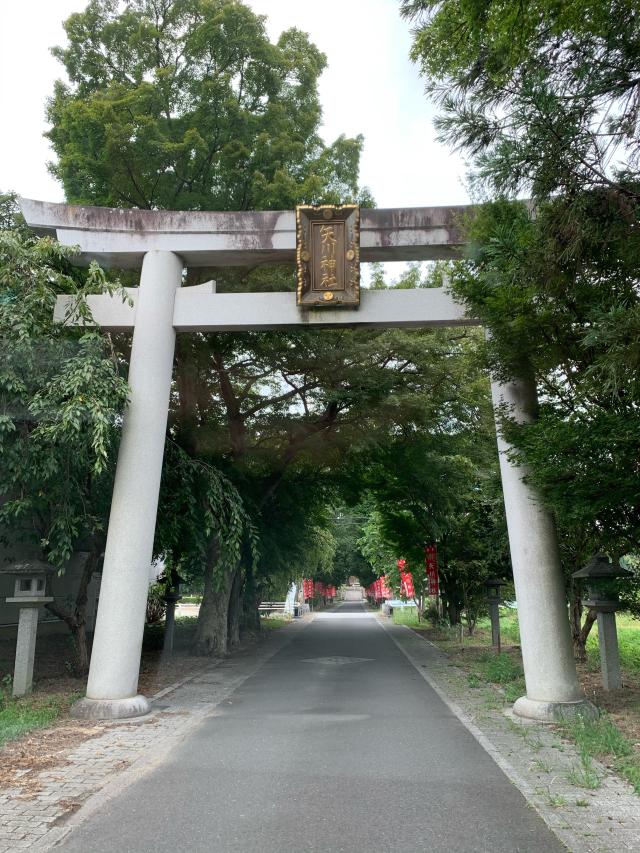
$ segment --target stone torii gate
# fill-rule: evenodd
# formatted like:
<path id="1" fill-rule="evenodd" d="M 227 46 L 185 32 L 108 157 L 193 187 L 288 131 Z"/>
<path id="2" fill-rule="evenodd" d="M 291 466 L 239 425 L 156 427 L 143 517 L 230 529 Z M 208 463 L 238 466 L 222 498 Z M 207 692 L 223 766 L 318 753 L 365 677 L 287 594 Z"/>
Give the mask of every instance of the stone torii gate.
<path id="1" fill-rule="evenodd" d="M 296 247 L 295 212 L 181 212 L 81 207 L 21 199 L 20 206 L 27 222 L 37 233 L 55 236 L 62 244 L 80 247 L 79 262 L 141 270 L 139 288 L 130 290 L 132 305 L 106 295 L 88 297 L 95 323 L 106 330 L 133 330 L 129 377 L 131 396 L 123 424 L 106 545 L 103 574 L 86 697 L 74 706 L 77 717 L 110 719 L 147 714 L 150 704 L 137 690 L 148 583 L 159 494 L 176 332 L 262 330 L 338 326 L 357 328 L 478 325 L 444 289 L 363 292 L 359 310 L 299 310 L 293 293 L 216 294 L 214 283 L 182 288 L 184 267 L 252 266 L 261 263 L 294 263 Z M 593 707 L 583 699 L 577 680 L 557 540 L 552 519 L 524 478 L 526 471 L 510 464 L 507 443 L 498 431 L 499 457 L 518 610 L 527 695 L 515 701 L 516 714 L 547 721 L 578 713 L 592 715 Z M 461 257 L 465 244 L 456 226 L 465 207 L 361 210 L 361 261 L 420 261 Z M 494 406 L 506 403 L 519 421 L 532 419 L 536 388 L 523 382 L 491 383 Z M 59 297 L 55 315 L 60 321 L 66 317 L 69 296 Z"/>

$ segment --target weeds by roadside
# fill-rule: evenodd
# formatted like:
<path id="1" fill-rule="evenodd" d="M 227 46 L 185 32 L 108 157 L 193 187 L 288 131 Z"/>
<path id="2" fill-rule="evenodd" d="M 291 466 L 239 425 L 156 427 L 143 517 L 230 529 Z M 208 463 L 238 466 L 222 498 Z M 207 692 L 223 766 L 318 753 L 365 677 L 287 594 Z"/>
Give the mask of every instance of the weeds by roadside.
<path id="1" fill-rule="evenodd" d="M 634 754 L 633 745 L 612 722 L 604 712 L 597 720 L 590 721 L 580 718 L 567 721 L 560 726 L 563 735 L 577 744 L 581 758 L 582 767 L 578 774 L 585 788 L 599 787 L 594 780 L 595 772 L 593 768 L 592 758 L 597 758 L 609 766 L 630 783 L 640 795 L 640 758 Z"/>
<path id="2" fill-rule="evenodd" d="M 487 617 L 479 619 L 473 636 L 469 636 L 466 628 L 459 626 L 454 627 L 440 626 L 436 629 L 429 622 L 423 621 L 418 623 L 415 607 L 394 611 L 393 618 L 394 624 L 404 624 L 419 630 L 428 630 L 430 635 L 435 632 L 437 639 L 433 640 L 444 648 L 461 645 L 470 648 L 486 646 L 490 636 L 490 623 Z M 640 673 L 640 621 L 627 613 L 618 613 L 616 619 L 621 666 L 631 672 Z M 506 646 L 518 646 L 520 641 L 517 612 L 512 608 L 500 607 L 500 626 L 502 642 Z M 588 665 L 593 670 L 599 670 L 600 666 L 597 628 L 591 631 L 587 644 Z"/>
<path id="3" fill-rule="evenodd" d="M 414 614 L 404 611 L 394 614 L 394 622 L 409 625 L 445 651 L 456 666 L 465 670 L 467 684 L 470 688 L 492 691 L 495 699 L 484 704 L 489 707 L 510 705 L 526 692 L 519 646 L 509 646 L 509 638 L 518 637 L 517 616 L 512 610 L 503 609 L 501 615 L 501 627 L 504 644 L 502 653 L 498 654 L 489 647 L 490 637 L 481 624 L 474 637 L 463 636 L 461 643 L 460 630 L 423 623 L 418 625 Z M 598 759 L 630 783 L 640 795 L 640 754 L 637 749 L 638 713 L 628 703 L 625 710 L 627 717 L 620 721 L 628 735 L 623 732 L 601 705 L 602 716 L 596 722 L 579 719 L 563 723 L 558 729 L 564 737 L 577 745 L 581 762 L 568 772 L 568 782 L 587 790 L 597 789 L 602 781 L 592 759 Z M 623 615 L 620 626 L 622 660 L 633 674 L 636 660 L 640 663 L 640 628 L 638 621 Z M 589 652 L 591 664 L 599 667 L 597 636 L 590 638 Z M 536 743 L 527 729 L 515 724 L 513 729 L 521 734 L 531 748 L 536 750 Z M 589 695 L 591 699 L 611 703 L 611 698 L 607 694 Z M 629 696 L 633 699 L 633 690 L 628 689 Z M 562 750 L 562 744 L 558 743 L 557 748 Z"/>

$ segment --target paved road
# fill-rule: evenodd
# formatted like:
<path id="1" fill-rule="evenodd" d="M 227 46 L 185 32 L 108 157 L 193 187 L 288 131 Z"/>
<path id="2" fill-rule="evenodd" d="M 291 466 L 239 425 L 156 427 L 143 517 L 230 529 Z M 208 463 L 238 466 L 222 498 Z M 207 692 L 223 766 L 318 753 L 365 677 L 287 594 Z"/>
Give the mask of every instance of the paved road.
<path id="1" fill-rule="evenodd" d="M 60 848 L 67 853 L 174 853 L 179 850 L 194 853 L 286 853 L 290 851 L 395 851 L 560 853 L 565 850 L 508 779 L 420 676 L 377 621 L 358 604 L 345 604 L 332 613 L 321 614 L 248 680 L 176 749 L 166 763 L 145 775 L 71 833 Z"/>

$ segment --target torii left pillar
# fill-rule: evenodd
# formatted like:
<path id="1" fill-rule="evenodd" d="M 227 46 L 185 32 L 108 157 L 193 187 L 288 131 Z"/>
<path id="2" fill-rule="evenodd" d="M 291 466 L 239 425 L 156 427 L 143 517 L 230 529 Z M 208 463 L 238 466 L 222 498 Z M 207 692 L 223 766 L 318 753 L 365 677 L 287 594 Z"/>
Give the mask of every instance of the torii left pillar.
<path id="1" fill-rule="evenodd" d="M 148 712 L 149 705 L 145 697 L 137 693 L 141 651 L 166 431 L 175 344 L 173 321 L 175 294 L 182 281 L 183 262 L 175 253 L 163 251 L 150 251 L 144 256 L 138 294 L 129 372 L 130 400 L 124 418 L 110 514 L 99 602 L 86 696 L 74 705 L 71 713 L 79 718 L 110 719 L 139 716 Z"/>

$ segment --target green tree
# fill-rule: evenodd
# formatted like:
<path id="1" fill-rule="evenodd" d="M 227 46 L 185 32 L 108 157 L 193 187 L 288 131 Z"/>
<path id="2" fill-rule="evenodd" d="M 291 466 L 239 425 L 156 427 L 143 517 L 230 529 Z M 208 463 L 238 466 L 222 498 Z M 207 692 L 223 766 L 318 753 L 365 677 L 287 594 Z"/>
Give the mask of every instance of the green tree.
<path id="1" fill-rule="evenodd" d="M 442 138 L 469 155 L 478 186 L 498 195 L 524 191 L 541 200 L 558 191 L 571 196 L 588 188 L 608 189 L 631 200 L 638 198 L 638 189 L 625 183 L 628 177 L 636 173 L 638 146 L 637 79 L 640 60 L 640 22 L 634 0 L 532 0 L 526 3 L 503 3 L 496 0 L 402 0 L 402 13 L 415 24 L 412 57 L 419 63 L 427 83 L 427 90 L 440 106 L 437 124 Z"/>
<path id="2" fill-rule="evenodd" d="M 365 589 L 377 576 L 372 563 L 361 550 L 360 543 L 365 534 L 365 527 L 369 522 L 372 509 L 364 502 L 352 508 L 340 504 L 335 511 L 333 531 L 336 542 L 336 549 L 332 581 L 337 586 L 341 585 L 347 581 L 349 577 L 356 577 Z"/>
<path id="3" fill-rule="evenodd" d="M 429 418 L 446 420 L 453 410 L 451 383 L 457 381 L 456 358 L 446 339 L 428 333 L 395 331 L 351 332 L 306 331 L 297 333 L 212 337 L 208 358 L 205 352 L 191 381 L 199 391 L 189 418 L 192 452 L 223 466 L 247 502 L 259 531 L 261 562 L 259 572 L 270 578 L 281 572 L 293 580 L 292 566 L 307 564 L 299 553 L 299 542 L 305 542 L 304 525 L 327 526 L 326 509 L 336 505 L 336 492 L 352 489 L 342 474 L 351 463 L 354 481 L 361 481 L 375 447 L 383 446 L 408 423 L 430 423 Z M 253 595 L 260 586 L 260 577 L 250 587 Z"/>
<path id="4" fill-rule="evenodd" d="M 535 220 L 523 204 L 501 202 L 489 205 L 478 215 L 471 229 L 479 247 L 473 265 L 459 264 L 452 277 L 452 288 L 492 330 L 493 335 L 484 352 L 493 372 L 504 377 L 528 375 L 535 378 L 541 399 L 536 422 L 519 426 L 506 420 L 507 432 L 515 447 L 514 458 L 529 465 L 531 479 L 556 517 L 572 609 L 572 626 L 577 652 L 581 657 L 595 614 L 591 612 L 583 627 L 580 593 L 570 580 L 571 573 L 583 566 L 594 552 L 604 550 L 617 560 L 623 554 L 637 552 L 640 545 L 640 491 L 637 473 L 637 447 L 640 442 L 638 363 L 638 319 L 640 315 L 637 272 L 640 244 L 629 222 L 608 207 L 609 191 L 591 190 L 582 195 L 583 216 L 577 221 L 566 209 L 574 204 L 562 198 L 539 204 Z M 567 250 L 568 232 L 574 245 Z"/>
<path id="5" fill-rule="evenodd" d="M 466 3 L 461 0 L 405 0 L 402 11 L 416 23 L 413 52 L 440 107 L 438 122 L 441 138 L 460 148 L 471 161 L 471 179 L 480 197 L 532 195 L 533 205 L 498 200 L 480 211 L 468 228 L 475 244 L 472 264 L 458 264 L 452 276 L 453 290 L 493 334 L 484 356 L 496 375 L 536 380 L 541 406 L 537 423 L 521 427 L 506 423 L 518 459 L 527 463 L 547 505 L 556 513 L 566 575 L 582 565 L 594 550 L 606 550 L 615 557 L 638 548 L 640 498 L 636 449 L 640 435 L 637 385 L 639 296 L 637 79 L 640 55 L 640 26 L 634 4 L 625 0 L 572 0 L 563 4 L 538 0 L 526 4 Z M 581 654 L 592 618 L 582 627 L 580 597 L 569 582 L 574 639 Z"/>
<path id="6" fill-rule="evenodd" d="M 7 547 L 34 551 L 63 573 L 72 555 L 79 550 L 87 552 L 78 587 L 69 607 L 57 600 L 47 605 L 48 609 L 67 623 L 77 644 L 80 668 L 85 669 L 88 663 L 86 635 L 87 586 L 102 557 L 113 473 L 114 454 L 119 434 L 118 419 L 127 397 L 127 386 L 107 337 L 52 322 L 56 295 L 63 293 L 75 295 L 73 310 L 87 311 L 82 298 L 88 293 L 115 291 L 95 264 L 86 273 L 71 265 L 76 251 L 61 246 L 49 238 L 34 238 L 17 219 L 12 196 L 2 197 L 2 222 L 6 227 L 0 230 L 0 339 L 3 354 L 0 378 L 0 528 Z"/>
<path id="7" fill-rule="evenodd" d="M 317 131 L 322 117 L 316 86 L 327 60 L 302 31 L 285 31 L 274 45 L 266 36 L 264 20 L 239 0 L 135 0 L 126 4 L 115 0 L 91 0 L 85 11 L 74 14 L 64 23 L 69 45 L 52 53 L 63 63 L 70 83 L 57 82 L 47 113 L 53 129 L 48 134 L 58 160 L 50 169 L 62 181 L 68 202 L 118 207 L 214 210 L 278 209 L 298 202 L 340 201 L 357 194 L 358 160 L 363 139 L 338 138 L 331 146 L 324 145 Z"/>
<path id="8" fill-rule="evenodd" d="M 395 561 L 400 557 L 407 559 L 413 575 L 417 606 L 420 612 L 425 606 L 426 582 L 424 567 L 424 545 L 437 544 L 442 595 L 450 624 L 458 624 L 463 611 L 471 632 L 484 605 L 484 582 L 491 574 L 509 578 L 510 573 L 502 497 L 491 411 L 486 380 L 479 372 L 472 353 L 476 345 L 456 346 L 458 362 L 457 381 L 447 384 L 447 390 L 456 394 L 455 405 L 443 407 L 440 421 L 432 420 L 405 431 L 373 454 L 362 481 L 375 508 L 366 526 L 361 548 L 377 572 L 390 576 L 390 585 L 399 591 L 400 581 Z"/>
<path id="9" fill-rule="evenodd" d="M 68 201 L 132 207 L 223 210 L 290 207 L 299 202 L 337 202 L 358 198 L 358 163 L 362 140 L 340 137 L 331 147 L 323 144 L 318 133 L 321 116 L 316 84 L 326 60 L 303 33 L 290 29 L 274 45 L 266 37 L 263 20 L 237 0 L 140 0 L 128 4 L 96 0 L 66 22 L 69 47 L 53 51 L 65 66 L 70 83 L 58 83 L 49 106 L 52 144 L 58 159 L 52 170 L 63 183 Z M 286 416 L 288 399 L 304 391 L 279 388 L 283 363 L 293 339 L 280 343 L 254 336 L 199 336 L 178 341 L 176 405 L 170 416 L 170 438 L 192 458 L 209 465 L 221 464 L 237 485 L 251 512 L 256 531 L 266 534 L 267 505 L 286 482 L 285 473 L 302 447 L 332 425 L 333 410 L 331 405 L 294 435 L 282 429 L 275 447 L 282 455 L 269 463 L 269 452 L 247 459 L 247 417 L 255 426 Z M 217 532 L 188 513 L 192 525 L 212 533 L 204 553 L 195 532 L 179 537 L 183 548 L 196 548 L 181 562 L 201 563 L 205 577 L 205 595 L 200 617 L 198 649 L 225 651 L 229 626 L 235 636 L 243 586 L 248 600 L 256 603 L 260 584 L 246 546 L 236 562 L 224 558 Z M 292 289 L 291 269 L 215 274 L 221 288 Z M 187 285 L 213 276 L 209 270 L 188 270 Z M 167 537 L 161 532 L 158 540 L 167 548 Z M 189 504 L 189 496 L 171 498 Z M 275 453 L 266 440 L 265 450 Z"/>

